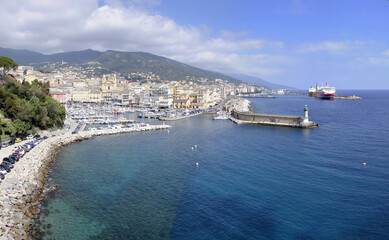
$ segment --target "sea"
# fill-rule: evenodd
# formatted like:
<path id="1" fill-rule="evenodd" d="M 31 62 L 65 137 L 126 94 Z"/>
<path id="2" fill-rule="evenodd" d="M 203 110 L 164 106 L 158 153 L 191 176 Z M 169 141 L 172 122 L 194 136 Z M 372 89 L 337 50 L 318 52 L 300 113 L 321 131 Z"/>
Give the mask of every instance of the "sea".
<path id="1" fill-rule="evenodd" d="M 303 95 L 281 95 L 274 98 L 247 98 L 252 102 L 253 112 L 303 116 L 304 105 L 308 106 L 310 120 L 319 123 L 319 128 L 306 129 L 252 125 L 238 125 L 228 120 L 213 120 L 212 115 L 202 115 L 173 122 L 165 122 L 173 126 L 167 130 L 104 136 L 76 143 L 60 149 L 56 156 L 47 181 L 50 186 L 60 185 L 60 189 L 49 193 L 41 203 L 41 213 L 35 227 L 39 239 L 260 239 L 389 239 L 389 91 L 357 90 L 337 91 L 341 95 L 356 95 L 362 97 L 362 101 L 338 100 L 321 100 Z M 157 120 L 141 120 L 154 124 L 162 124 Z"/>

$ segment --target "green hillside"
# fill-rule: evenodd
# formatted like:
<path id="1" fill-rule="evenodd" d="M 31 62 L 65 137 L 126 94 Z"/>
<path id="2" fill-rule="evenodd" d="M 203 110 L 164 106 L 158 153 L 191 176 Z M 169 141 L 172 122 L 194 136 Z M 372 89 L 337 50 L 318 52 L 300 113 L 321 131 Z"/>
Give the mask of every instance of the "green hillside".
<path id="1" fill-rule="evenodd" d="M 168 80 L 185 80 L 187 76 L 192 77 L 204 77 L 210 79 L 214 79 L 221 78 L 230 82 L 239 83 L 240 81 L 234 78 L 217 73 L 204 70 L 163 57 L 143 52 L 129 52 L 107 51 L 95 60 L 100 62 L 102 67 L 121 73 L 125 75 L 132 72 L 152 72 L 158 75 L 163 79 Z"/>
<path id="2" fill-rule="evenodd" d="M 47 55 L 25 50 L 20 50 L 4 48 L 0 48 L 0 56 L 6 56 L 13 59 L 21 65 L 31 65 L 37 67 L 41 67 L 43 64 L 51 62 L 59 62 L 64 61 L 70 64 L 83 65 L 91 61 L 101 63 L 101 67 L 105 68 L 109 72 L 117 72 L 126 75 L 131 72 L 152 72 L 158 75 L 165 80 L 185 80 L 187 76 L 197 78 L 202 77 L 210 79 L 223 79 L 235 83 L 242 82 L 236 78 L 213 72 L 204 70 L 163 57 L 143 52 L 125 52 L 111 51 L 101 52 L 93 50 L 76 51 Z"/>

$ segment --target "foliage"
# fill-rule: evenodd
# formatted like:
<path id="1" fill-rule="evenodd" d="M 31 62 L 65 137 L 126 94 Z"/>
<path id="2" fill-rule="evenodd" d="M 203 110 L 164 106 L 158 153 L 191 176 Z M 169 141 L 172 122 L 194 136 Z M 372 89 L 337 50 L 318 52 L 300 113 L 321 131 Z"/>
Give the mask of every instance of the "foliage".
<path id="1" fill-rule="evenodd" d="M 34 80 L 31 84 L 25 81 L 20 84 L 10 76 L 5 76 L 5 80 L 0 86 L 0 129 L 2 135 L 21 136 L 36 131 L 37 128 L 42 129 L 46 129 L 54 127 L 62 127 L 65 119 L 65 108 L 62 106 L 50 96 L 49 90 L 50 86 L 49 83 L 42 83 Z"/>
<path id="2" fill-rule="evenodd" d="M 1 78 L 4 78 L 9 70 L 14 69 L 18 66 L 18 64 L 14 62 L 11 58 L 3 56 L 0 56 L 0 69 L 2 69 Z"/>

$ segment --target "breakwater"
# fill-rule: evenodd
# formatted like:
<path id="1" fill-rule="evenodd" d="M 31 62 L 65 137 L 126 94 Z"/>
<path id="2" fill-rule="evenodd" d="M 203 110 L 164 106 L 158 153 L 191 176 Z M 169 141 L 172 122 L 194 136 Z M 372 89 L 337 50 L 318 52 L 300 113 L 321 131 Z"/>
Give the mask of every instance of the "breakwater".
<path id="1" fill-rule="evenodd" d="M 304 117 L 302 116 L 275 115 L 273 114 L 264 114 L 245 112 L 240 112 L 234 110 L 229 117 L 232 121 L 238 124 L 256 124 L 260 125 L 279 126 L 289 127 L 306 128 L 317 127 L 319 124 L 309 121 L 304 123 Z"/>
<path id="2" fill-rule="evenodd" d="M 39 214 L 39 201 L 43 199 L 45 181 L 55 155 L 58 149 L 74 142 L 92 138 L 95 136 L 115 134 L 136 132 L 167 129 L 172 126 L 167 125 L 150 125 L 146 126 L 139 126 L 128 128 L 101 130 L 86 131 L 75 134 L 66 133 L 66 134 L 46 139 L 35 147 L 15 164 L 14 168 L 6 177 L 0 186 L 0 239 L 29 239 L 29 233 L 33 234 L 30 230 L 33 218 Z"/>
<path id="3" fill-rule="evenodd" d="M 358 96 L 353 95 L 351 96 L 344 96 L 336 95 L 335 94 L 334 99 L 350 100 L 362 100 L 362 98 Z"/>

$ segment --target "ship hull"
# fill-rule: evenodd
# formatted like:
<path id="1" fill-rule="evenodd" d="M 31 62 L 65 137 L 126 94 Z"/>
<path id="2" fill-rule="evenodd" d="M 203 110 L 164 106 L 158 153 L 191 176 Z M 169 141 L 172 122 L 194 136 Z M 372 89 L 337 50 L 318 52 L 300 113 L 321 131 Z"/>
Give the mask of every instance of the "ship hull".
<path id="1" fill-rule="evenodd" d="M 315 92 L 310 92 L 309 91 L 308 96 L 313 97 L 315 96 Z"/>
<path id="2" fill-rule="evenodd" d="M 336 93 L 330 93 L 320 92 L 316 92 L 316 94 L 314 95 L 316 98 L 323 99 L 333 99 L 333 98 L 335 94 Z"/>

